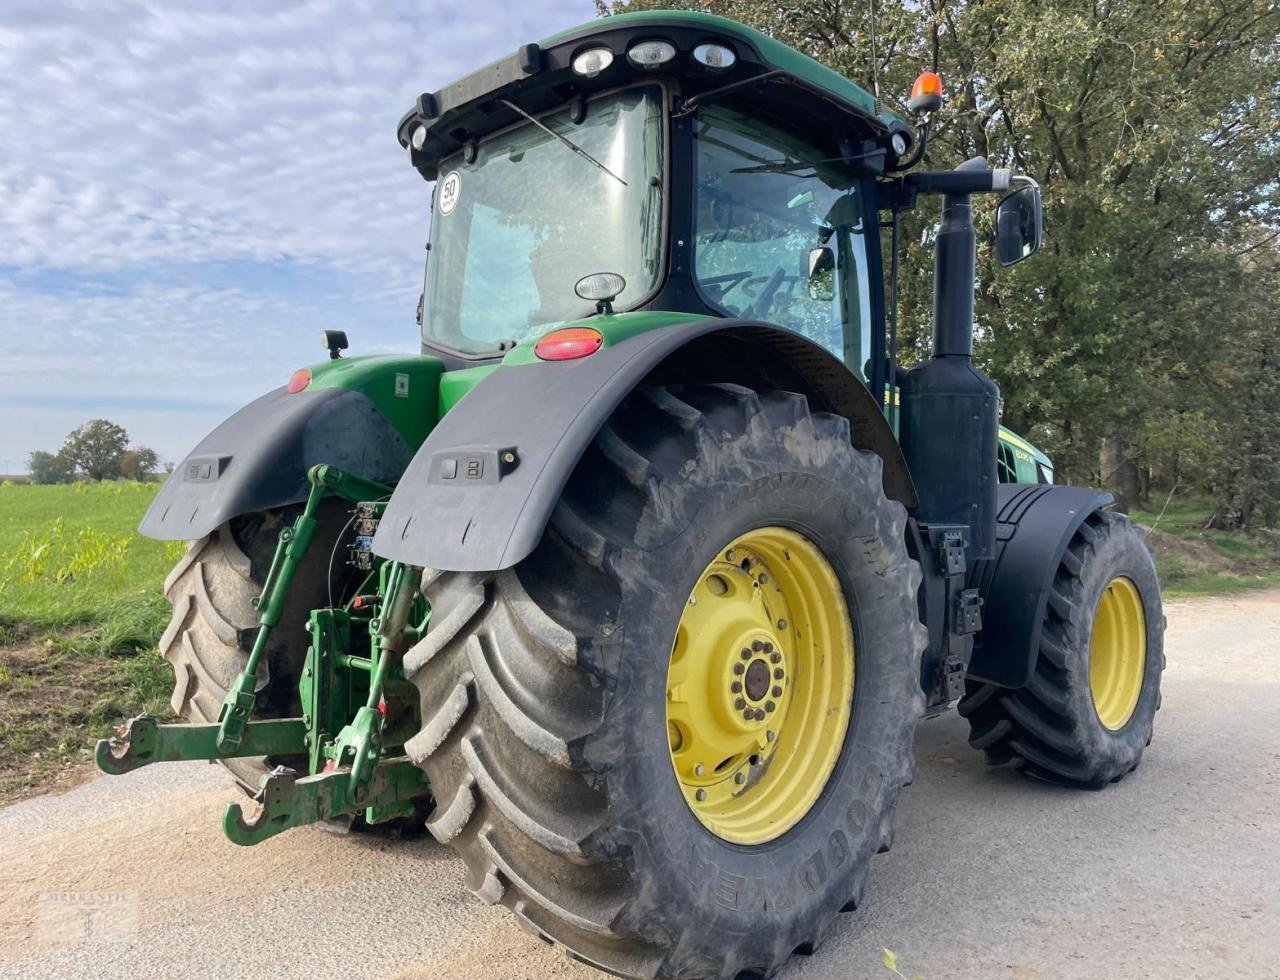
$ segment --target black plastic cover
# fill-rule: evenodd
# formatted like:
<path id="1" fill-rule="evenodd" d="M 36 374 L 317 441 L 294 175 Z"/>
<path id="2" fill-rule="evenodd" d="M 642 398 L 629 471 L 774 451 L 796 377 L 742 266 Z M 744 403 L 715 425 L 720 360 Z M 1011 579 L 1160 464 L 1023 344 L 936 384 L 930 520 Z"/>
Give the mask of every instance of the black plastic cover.
<path id="1" fill-rule="evenodd" d="M 850 418 L 853 444 L 878 453 L 884 460 L 886 492 L 910 507 L 915 501 L 914 491 L 891 428 L 872 395 L 845 366 L 822 348 L 796 333 L 753 321 L 706 319 L 643 333 L 578 360 L 503 367 L 479 383 L 437 426 L 417 453 L 388 504 L 374 541 L 374 551 L 383 557 L 450 571 L 500 570 L 516 564 L 535 549 L 564 486 L 591 439 L 625 396 L 679 349 L 716 334 L 750 345 L 755 360 L 789 369 L 789 378 L 806 379 L 822 410 L 839 412 Z M 708 359 L 703 381 L 731 380 L 722 361 Z"/>
<path id="2" fill-rule="evenodd" d="M 190 540 L 204 536 L 234 516 L 303 501 L 310 490 L 306 475 L 311 466 L 324 463 L 380 483 L 394 484 L 413 456 L 409 446 L 368 397 L 358 392 L 335 388 L 289 394 L 282 386 L 246 405 L 209 433 L 181 463 L 160 490 L 138 528 L 147 537 L 164 540 Z"/>
<path id="3" fill-rule="evenodd" d="M 1000 484 L 997 489 L 996 557 L 976 564 L 969 581 L 984 598 L 981 633 L 977 637 L 967 673 L 972 678 L 1012 688 L 1025 686 L 1034 668 L 1052 581 L 1070 540 L 1088 515 L 1113 503 L 1112 494 L 1094 489 L 1036 484 Z"/>
<path id="4" fill-rule="evenodd" d="M 923 524 L 961 524 L 970 527 L 968 559 L 992 558 L 995 541 L 999 398 L 999 388 L 966 357 L 962 356 L 936 356 L 921 361 L 909 371 L 900 389 L 901 415 L 899 428 L 903 451 L 919 493 L 919 505 L 914 516 Z"/>

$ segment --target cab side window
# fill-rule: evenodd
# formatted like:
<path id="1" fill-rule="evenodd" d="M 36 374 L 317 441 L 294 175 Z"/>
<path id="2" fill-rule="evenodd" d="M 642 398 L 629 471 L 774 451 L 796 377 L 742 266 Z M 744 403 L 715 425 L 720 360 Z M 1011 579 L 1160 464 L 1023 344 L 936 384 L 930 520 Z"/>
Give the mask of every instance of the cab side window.
<path id="1" fill-rule="evenodd" d="M 801 333 L 826 348 L 860 375 L 870 354 L 871 311 L 866 239 L 867 214 L 856 177 L 828 159 L 831 154 L 766 123 L 720 106 L 701 111 L 696 128 L 697 163 L 694 242 L 694 275 L 705 302 L 727 315 L 768 321 Z"/>
<path id="2" fill-rule="evenodd" d="M 998 445 L 997 471 L 998 481 L 1002 483 L 1014 483 L 1018 482 L 1016 471 L 1016 463 L 1011 446 L 1001 441 Z"/>

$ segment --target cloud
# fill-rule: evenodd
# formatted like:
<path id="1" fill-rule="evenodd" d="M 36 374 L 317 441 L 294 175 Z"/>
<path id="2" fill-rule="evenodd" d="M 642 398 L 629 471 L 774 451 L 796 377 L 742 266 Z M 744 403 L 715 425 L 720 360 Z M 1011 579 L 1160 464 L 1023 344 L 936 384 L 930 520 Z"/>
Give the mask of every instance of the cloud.
<path id="1" fill-rule="evenodd" d="M 589 1 L 531 0 L 518 6 L 487 0 L 461 5 L 430 0 L 272 3 L 251 2 L 59 3 L 6 0 L 0 12 L 0 252 L 0 457 L 17 457 L 42 446 L 23 434 L 21 399 L 69 390 L 90 398 L 128 392 L 163 398 L 237 402 L 278 383 L 295 365 L 314 359 L 319 328 L 348 328 L 356 349 L 412 349 L 429 188 L 407 164 L 394 138 L 395 123 L 420 92 L 433 90 L 526 42 L 592 17 Z M 203 433 L 194 430 L 185 443 L 158 447 L 166 455 L 180 454 Z M 84 419 L 43 404 L 43 414 L 64 412 L 65 432 Z"/>

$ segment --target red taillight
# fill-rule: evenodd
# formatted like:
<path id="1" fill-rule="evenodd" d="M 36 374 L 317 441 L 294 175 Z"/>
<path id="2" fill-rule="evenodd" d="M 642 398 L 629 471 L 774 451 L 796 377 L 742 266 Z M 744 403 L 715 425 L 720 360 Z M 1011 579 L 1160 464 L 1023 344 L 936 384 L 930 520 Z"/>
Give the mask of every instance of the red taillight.
<path id="1" fill-rule="evenodd" d="M 535 345 L 534 352 L 538 358 L 547 361 L 557 361 L 575 359 L 590 355 L 597 351 L 603 345 L 603 335 L 593 328 L 571 327 L 554 331 L 541 338 Z"/>
<path id="2" fill-rule="evenodd" d="M 312 378 L 311 373 L 308 369 L 303 368 L 296 371 L 292 374 L 287 385 L 287 392 L 291 394 L 300 392 L 308 386 Z"/>

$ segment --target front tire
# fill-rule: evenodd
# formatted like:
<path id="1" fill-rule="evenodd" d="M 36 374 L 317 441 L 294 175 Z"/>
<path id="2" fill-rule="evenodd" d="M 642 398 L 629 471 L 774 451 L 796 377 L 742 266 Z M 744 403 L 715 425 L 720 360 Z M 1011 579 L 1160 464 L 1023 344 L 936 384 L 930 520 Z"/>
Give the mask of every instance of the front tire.
<path id="1" fill-rule="evenodd" d="M 743 970 L 769 976 L 794 952 L 810 952 L 820 944 L 834 916 L 860 904 L 871 855 L 888 848 L 899 789 L 912 777 L 911 740 L 924 701 L 917 677 L 925 638 L 915 605 L 920 573 L 904 545 L 905 511 L 883 496 L 880 459 L 852 448 L 846 419 L 811 412 L 802 395 L 711 385 L 638 390 L 606 423 L 572 478 L 537 551 L 515 569 L 493 574 L 438 573 L 427 578 L 433 620 L 425 638 L 405 657 L 405 669 L 420 690 L 423 728 L 405 747 L 428 774 L 439 806 L 428 828 L 465 858 L 470 888 L 486 902 L 505 904 L 532 933 L 564 944 L 575 957 L 618 975 L 644 977 L 737 977 Z M 758 832 L 752 845 L 729 840 L 696 813 L 673 763 L 668 676 L 682 613 L 731 543 L 760 530 L 785 529 L 812 544 L 830 568 L 851 617 L 853 703 L 830 766 L 777 836 Z"/>
<path id="2" fill-rule="evenodd" d="M 1103 511 L 1092 512 L 1072 538 L 1056 572 L 1043 623 L 1039 653 L 1028 685 L 1016 691 L 970 680 L 958 710 L 970 722 L 970 745 L 983 751 L 993 766 L 1014 762 L 1034 778 L 1097 790 L 1123 778 L 1137 767 L 1152 736 L 1164 665 L 1163 642 L 1164 621 L 1158 577 L 1143 538 L 1125 516 Z"/>

